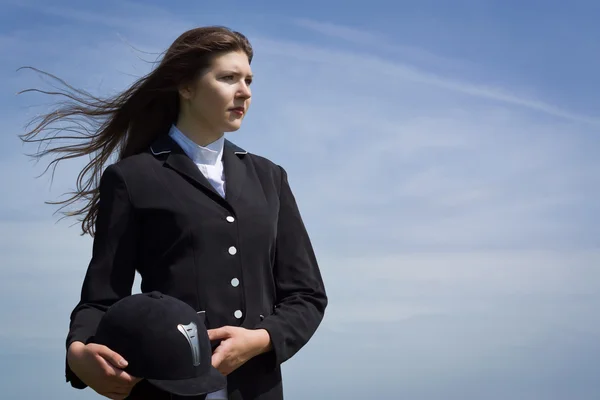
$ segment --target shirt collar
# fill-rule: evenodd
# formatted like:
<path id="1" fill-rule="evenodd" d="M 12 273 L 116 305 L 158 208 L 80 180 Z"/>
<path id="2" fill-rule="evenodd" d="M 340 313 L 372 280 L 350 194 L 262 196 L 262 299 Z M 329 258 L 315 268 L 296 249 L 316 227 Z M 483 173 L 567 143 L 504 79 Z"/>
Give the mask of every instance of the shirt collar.
<path id="1" fill-rule="evenodd" d="M 224 135 L 215 141 L 205 146 L 200 146 L 183 133 L 174 125 L 172 125 L 169 134 L 192 160 L 196 163 L 199 164 L 215 165 L 222 160 L 223 149 L 225 140 Z"/>

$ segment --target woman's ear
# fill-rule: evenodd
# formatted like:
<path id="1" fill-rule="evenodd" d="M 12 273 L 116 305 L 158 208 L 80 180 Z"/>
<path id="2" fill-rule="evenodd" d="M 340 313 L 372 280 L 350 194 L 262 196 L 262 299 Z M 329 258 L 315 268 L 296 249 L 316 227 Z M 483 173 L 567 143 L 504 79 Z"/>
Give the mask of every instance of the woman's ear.
<path id="1" fill-rule="evenodd" d="M 184 99 L 186 100 L 190 100 L 192 98 L 193 92 L 191 88 L 188 84 L 187 84 L 179 87 L 178 91 L 180 96 Z"/>
<path id="2" fill-rule="evenodd" d="M 190 82 L 180 83 L 178 90 L 179 94 L 182 98 L 186 100 L 190 100 L 193 98 L 194 92 L 193 81 Z"/>

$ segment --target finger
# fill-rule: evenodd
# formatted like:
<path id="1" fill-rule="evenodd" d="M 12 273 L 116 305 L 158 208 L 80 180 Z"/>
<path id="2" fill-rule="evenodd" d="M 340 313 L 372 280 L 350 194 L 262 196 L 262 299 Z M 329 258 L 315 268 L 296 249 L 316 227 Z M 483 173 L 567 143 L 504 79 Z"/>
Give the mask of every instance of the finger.
<path id="1" fill-rule="evenodd" d="M 113 378 L 114 381 L 123 387 L 131 388 L 136 384 L 142 379 L 133 376 L 122 370 L 116 369 L 112 369 L 114 370 L 110 374 Z M 115 367 L 109 366 L 110 369 Z"/>
<path id="2" fill-rule="evenodd" d="M 111 389 L 109 389 L 105 391 L 97 391 L 97 393 L 105 397 L 112 399 L 120 399 L 118 400 L 126 399 L 129 395 L 131 391 L 130 389 L 109 388 Z"/>
<path id="3" fill-rule="evenodd" d="M 231 332 L 230 327 L 226 326 L 224 327 L 208 330 L 209 341 L 210 340 L 214 340 L 225 339 L 231 337 Z"/>
<path id="4" fill-rule="evenodd" d="M 137 384 L 138 382 L 133 383 L 111 382 L 107 388 L 105 389 L 107 393 L 110 393 L 118 395 L 129 396 L 132 391 Z"/>
<path id="5" fill-rule="evenodd" d="M 127 360 L 124 359 L 121 355 L 116 352 L 105 346 L 97 346 L 97 354 L 99 355 L 115 367 L 121 368 L 125 368 L 128 364 Z"/>
<path id="6" fill-rule="evenodd" d="M 225 358 L 225 353 L 226 352 L 218 350 L 221 348 L 217 348 L 217 349 L 213 354 L 211 359 L 211 363 L 213 367 L 219 369 Z"/>
<path id="7" fill-rule="evenodd" d="M 223 360 L 223 361 L 219 366 L 217 369 L 222 375 L 226 376 L 232 372 L 234 368 L 233 367 L 228 361 L 229 360 Z"/>
<path id="8" fill-rule="evenodd" d="M 113 387 L 112 385 L 112 390 L 116 392 L 121 392 L 125 393 L 127 391 L 131 391 L 136 385 L 140 381 L 136 379 L 135 381 L 131 382 L 114 382 Z"/>
<path id="9" fill-rule="evenodd" d="M 114 366 L 100 355 L 97 356 L 97 357 L 103 368 L 106 375 L 113 379 L 113 381 L 123 386 L 131 386 L 135 383 L 142 379 L 133 376 L 129 374 L 123 370 Z"/>
<path id="10" fill-rule="evenodd" d="M 143 379 L 130 374 L 123 370 L 109 365 L 109 368 L 113 368 L 114 373 L 115 377 L 119 378 L 119 380 L 124 382 L 128 384 L 128 386 L 131 386 L 137 383 Z"/>
<path id="11" fill-rule="evenodd" d="M 125 394 L 110 392 L 102 395 L 110 399 L 117 400 L 122 400 L 126 399 L 129 394 Z"/>

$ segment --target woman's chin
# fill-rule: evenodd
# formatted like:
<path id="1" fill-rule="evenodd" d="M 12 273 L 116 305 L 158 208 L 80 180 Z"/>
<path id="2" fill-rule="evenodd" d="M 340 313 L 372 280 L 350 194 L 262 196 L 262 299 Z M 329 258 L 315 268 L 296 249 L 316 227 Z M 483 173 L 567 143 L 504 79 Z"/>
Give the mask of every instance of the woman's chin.
<path id="1" fill-rule="evenodd" d="M 224 132 L 234 132 L 240 129 L 242 124 L 240 119 L 236 121 L 229 121 L 225 124 L 224 128 Z"/>

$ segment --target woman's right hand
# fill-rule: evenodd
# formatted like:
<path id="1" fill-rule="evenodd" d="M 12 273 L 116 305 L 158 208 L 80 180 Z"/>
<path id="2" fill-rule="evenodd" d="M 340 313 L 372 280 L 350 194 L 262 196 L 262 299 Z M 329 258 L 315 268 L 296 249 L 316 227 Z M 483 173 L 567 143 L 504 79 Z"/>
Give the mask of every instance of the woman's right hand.
<path id="1" fill-rule="evenodd" d="M 91 343 L 87 345 L 81 342 L 74 342 L 69 347 L 67 354 L 67 361 L 72 371 L 88 386 L 101 395 L 111 399 L 120 400 L 124 399 L 128 396 L 132 389 L 141 379 L 128 374 L 121 369 L 127 366 L 127 362 L 118 354 L 105 346 Z"/>

